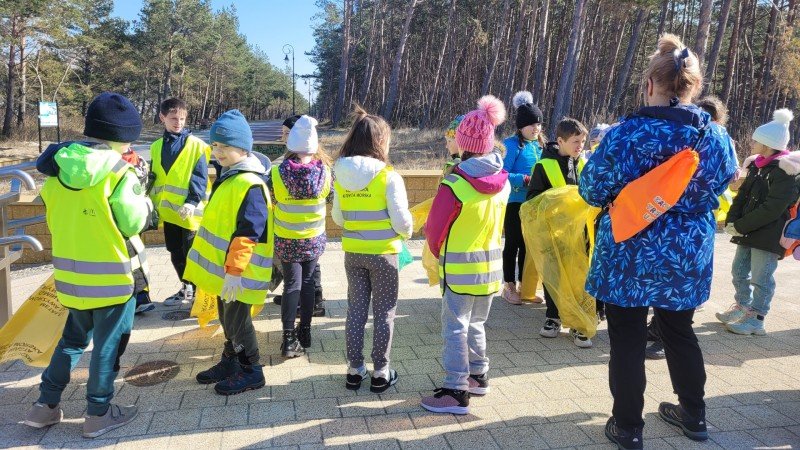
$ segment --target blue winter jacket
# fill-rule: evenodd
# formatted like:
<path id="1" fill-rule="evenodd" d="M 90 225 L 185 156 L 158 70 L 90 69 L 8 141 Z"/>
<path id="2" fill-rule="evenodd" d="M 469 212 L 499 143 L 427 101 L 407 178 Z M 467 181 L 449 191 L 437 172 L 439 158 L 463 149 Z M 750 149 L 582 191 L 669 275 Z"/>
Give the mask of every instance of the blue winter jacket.
<path id="1" fill-rule="evenodd" d="M 618 244 L 614 242 L 609 214 L 602 215 L 598 225 L 596 243 L 586 284 L 586 292 L 600 300 L 625 307 L 642 307 L 651 306 L 668 310 L 685 310 L 695 308 L 707 300 L 710 292 L 716 223 L 713 212 L 719 205 L 718 198 L 725 190 L 737 168 L 735 152 L 725 128 L 711 123 L 710 116 L 693 105 L 679 105 L 675 107 L 645 107 L 609 131 L 582 171 L 579 192 L 590 205 L 604 206 L 612 202 L 626 184 L 640 177 L 673 155 L 691 145 L 699 152 L 699 166 L 681 199 L 666 213 L 657 219 L 648 227 L 631 238 Z M 700 129 L 705 129 L 705 135 L 696 147 Z"/>
<path id="2" fill-rule="evenodd" d="M 524 177 L 531 175 L 533 167 L 539 160 L 542 154 L 542 150 L 538 141 L 522 141 L 524 146 L 520 147 L 520 139 L 516 134 L 505 139 L 503 143 L 506 149 L 503 168 L 509 173 L 509 182 L 511 186 L 511 191 L 508 202 L 511 203 L 521 203 L 526 201 L 526 196 L 528 187 L 524 181 Z"/>

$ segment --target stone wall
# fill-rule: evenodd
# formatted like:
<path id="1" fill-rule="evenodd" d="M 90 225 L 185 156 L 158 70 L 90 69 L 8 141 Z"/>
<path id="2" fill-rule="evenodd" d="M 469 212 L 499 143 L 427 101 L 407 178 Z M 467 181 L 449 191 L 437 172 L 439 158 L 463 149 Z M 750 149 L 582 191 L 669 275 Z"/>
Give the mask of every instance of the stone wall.
<path id="1" fill-rule="evenodd" d="M 441 173 L 437 170 L 410 170 L 406 171 L 398 171 L 403 176 L 408 194 L 410 206 L 415 205 L 435 195 Z M 43 223 L 26 228 L 25 232 L 39 240 L 44 248 L 43 252 L 35 252 L 27 249 L 23 252 L 23 256 L 18 260 L 19 264 L 45 263 L 51 261 L 51 238 L 47 225 Z M 25 218 L 45 214 L 45 208 L 40 199 L 30 195 L 23 195 L 20 201 L 8 207 L 9 219 Z M 147 245 L 163 245 L 163 234 L 160 230 L 145 233 L 142 238 Z M 341 228 L 334 223 L 330 216 L 330 206 L 329 204 L 326 229 L 329 237 L 338 239 L 341 235 Z M 87 246 L 92 244 L 91 232 L 86 232 Z"/>

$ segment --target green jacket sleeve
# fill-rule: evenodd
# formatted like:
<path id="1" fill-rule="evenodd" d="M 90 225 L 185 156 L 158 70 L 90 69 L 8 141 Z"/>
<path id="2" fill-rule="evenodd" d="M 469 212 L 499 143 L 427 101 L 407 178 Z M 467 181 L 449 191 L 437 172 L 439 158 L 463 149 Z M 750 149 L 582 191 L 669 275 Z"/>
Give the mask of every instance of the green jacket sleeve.
<path id="1" fill-rule="evenodd" d="M 773 222 L 780 218 L 790 207 L 797 197 L 797 187 L 794 177 L 788 176 L 777 177 L 770 187 L 765 201 L 754 209 L 733 222 L 736 230 L 745 235 Z"/>
<path id="2" fill-rule="evenodd" d="M 151 201 L 145 194 L 143 189 L 133 170 L 129 170 L 119 183 L 109 199 L 109 203 L 117 226 L 121 233 L 126 237 L 131 237 L 141 232 L 145 227 L 149 219 L 153 209 Z"/>

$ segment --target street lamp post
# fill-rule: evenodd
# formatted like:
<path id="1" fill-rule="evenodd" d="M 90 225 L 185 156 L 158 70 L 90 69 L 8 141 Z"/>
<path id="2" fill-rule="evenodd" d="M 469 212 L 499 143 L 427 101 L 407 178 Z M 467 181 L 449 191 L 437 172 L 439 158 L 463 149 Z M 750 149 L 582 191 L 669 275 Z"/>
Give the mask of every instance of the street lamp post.
<path id="1" fill-rule="evenodd" d="M 285 54 L 284 62 L 288 65 L 289 61 L 289 55 L 291 52 L 292 58 L 291 60 L 292 64 L 292 116 L 296 115 L 295 106 L 295 54 L 293 46 L 289 44 L 285 44 L 283 47 L 283 51 Z"/>

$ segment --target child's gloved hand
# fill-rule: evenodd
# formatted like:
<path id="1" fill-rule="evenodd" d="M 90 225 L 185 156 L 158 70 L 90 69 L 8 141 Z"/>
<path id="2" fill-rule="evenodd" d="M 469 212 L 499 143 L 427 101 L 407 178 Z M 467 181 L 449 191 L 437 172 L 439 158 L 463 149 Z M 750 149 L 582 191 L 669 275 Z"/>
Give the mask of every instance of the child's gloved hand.
<path id="1" fill-rule="evenodd" d="M 219 297 L 226 303 L 230 303 L 236 301 L 237 297 L 243 292 L 242 280 L 241 276 L 226 274 L 225 276 L 222 290 Z"/>
<path id="2" fill-rule="evenodd" d="M 189 218 L 193 217 L 196 207 L 196 206 L 191 204 L 185 203 L 178 211 L 178 213 L 181 218 L 181 219 L 186 220 Z"/>
<path id="3" fill-rule="evenodd" d="M 724 231 L 728 234 L 734 237 L 739 237 L 744 235 L 740 233 L 735 229 L 735 227 L 733 223 L 729 223 L 724 227 Z"/>

